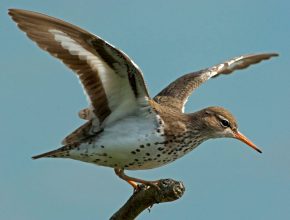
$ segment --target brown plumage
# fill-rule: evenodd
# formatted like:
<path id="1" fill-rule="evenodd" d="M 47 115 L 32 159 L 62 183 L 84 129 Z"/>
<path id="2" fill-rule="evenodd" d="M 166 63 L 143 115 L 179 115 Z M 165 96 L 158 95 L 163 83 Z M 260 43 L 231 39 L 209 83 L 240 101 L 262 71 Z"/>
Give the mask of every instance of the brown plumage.
<path id="1" fill-rule="evenodd" d="M 191 93 L 210 78 L 233 72 L 279 55 L 275 53 L 252 54 L 237 57 L 205 69 L 182 76 L 170 84 L 151 100 L 141 71 L 135 63 L 124 53 L 100 38 L 78 27 L 58 19 L 34 12 L 15 9 L 10 9 L 9 14 L 19 27 L 32 40 L 41 48 L 60 60 L 75 72 L 83 86 L 89 101 L 89 107 L 80 111 L 79 116 L 88 122 L 75 130 L 63 140 L 63 147 L 34 157 L 34 159 L 45 157 L 57 157 L 70 158 L 100 165 L 114 168 L 117 175 L 135 187 L 137 182 L 151 185 L 155 183 L 148 181 L 126 176 L 123 169 L 151 169 L 167 164 L 183 156 L 207 139 L 227 137 L 239 139 L 257 151 L 261 152 L 254 144 L 238 131 L 238 126 L 235 118 L 229 111 L 221 107 L 209 107 L 193 113 L 184 113 L 184 106 Z"/>

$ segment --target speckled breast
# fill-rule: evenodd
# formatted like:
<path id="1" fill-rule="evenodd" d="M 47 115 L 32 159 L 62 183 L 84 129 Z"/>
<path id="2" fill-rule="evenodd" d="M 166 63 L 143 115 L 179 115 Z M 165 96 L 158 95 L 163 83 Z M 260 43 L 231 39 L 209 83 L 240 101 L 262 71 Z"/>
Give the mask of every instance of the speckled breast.
<path id="1" fill-rule="evenodd" d="M 69 154 L 71 158 L 104 166 L 116 168 L 122 168 L 128 170 L 135 170 L 150 169 L 162 166 L 171 162 L 172 162 L 188 153 L 202 142 L 199 138 L 193 137 L 187 132 L 177 135 L 167 135 L 159 128 L 149 132 L 136 132 L 135 135 L 125 134 L 122 136 L 106 137 L 106 133 L 94 143 L 84 143 L 80 145 L 78 149 L 76 149 Z"/>

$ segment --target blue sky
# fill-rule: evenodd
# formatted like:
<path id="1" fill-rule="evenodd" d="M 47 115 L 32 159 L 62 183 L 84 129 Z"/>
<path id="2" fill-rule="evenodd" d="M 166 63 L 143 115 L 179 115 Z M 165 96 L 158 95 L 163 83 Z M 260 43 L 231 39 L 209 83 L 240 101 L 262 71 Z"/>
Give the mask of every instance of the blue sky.
<path id="1" fill-rule="evenodd" d="M 87 105 L 82 89 L 73 73 L 58 61 L 39 49 L 18 30 L 7 14 L 7 8 L 20 8 L 41 12 L 67 21 L 80 26 L 100 36 L 125 52 L 141 67 L 152 96 L 173 80 L 183 74 L 204 68 L 241 54 L 264 52 L 279 52 L 280 56 L 231 75 L 211 80 L 195 91 L 185 108 L 189 112 L 213 105 L 224 106 L 234 114 L 239 122 L 240 130 L 262 148 L 264 154 L 259 154 L 238 141 L 230 139 L 209 140 L 183 158 L 169 165 L 153 170 L 128 172 L 129 174 L 147 179 L 172 178 L 183 181 L 186 186 L 186 192 L 182 199 L 175 202 L 153 206 L 151 213 L 145 212 L 138 219 L 233 219 L 237 220 L 252 219 L 259 220 L 290 219 L 290 146 L 289 111 L 290 79 L 289 66 L 290 52 L 289 1 L 251 0 L 230 0 L 211 1 L 207 0 L 153 1 L 111 1 L 71 1 L 67 0 L 51 1 L 11 1 L 3 0 L 0 8 L 1 32 L 0 115 L 1 152 L 0 157 L 0 219 L 11 220 L 33 220 L 64 219 L 77 220 L 106 219 L 124 203 L 132 192 L 131 187 L 115 176 L 112 169 L 106 168 L 71 160 L 55 159 L 31 160 L 31 156 L 59 147 L 63 137 L 83 122 L 77 116 L 77 111 Z"/>

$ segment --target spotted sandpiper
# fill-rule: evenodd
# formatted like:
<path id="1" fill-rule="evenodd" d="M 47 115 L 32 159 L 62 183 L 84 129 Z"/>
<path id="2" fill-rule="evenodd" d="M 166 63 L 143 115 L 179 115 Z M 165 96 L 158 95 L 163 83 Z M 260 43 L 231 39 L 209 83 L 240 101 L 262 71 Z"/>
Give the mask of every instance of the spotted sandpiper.
<path id="1" fill-rule="evenodd" d="M 261 153 L 261 150 L 242 134 L 238 130 L 238 126 L 235 118 L 229 111 L 221 107 L 209 107 L 193 113 L 184 113 L 184 106 L 191 93 L 203 83 L 209 79 L 224 74 L 229 74 L 236 70 L 245 68 L 251 65 L 278 55 L 274 53 L 265 53 L 240 56 L 205 69 L 182 76 L 170 84 L 152 99 L 149 95 L 140 69 L 127 55 L 99 37 L 88 32 L 78 27 L 58 19 L 34 12 L 16 9 L 10 9 L 9 13 L 20 28 L 41 48 L 60 60 L 76 73 L 88 97 L 89 107 L 80 111 L 79 116 L 87 122 L 74 131 L 63 140 L 63 146 L 55 150 L 32 157 L 36 159 L 44 157 L 69 158 L 99 165 L 113 168 L 116 174 L 134 187 L 139 183 L 151 185 L 155 182 L 127 176 L 123 170 L 140 170 L 156 168 L 172 162 L 186 154 L 208 139 L 225 137 L 238 139 Z"/>

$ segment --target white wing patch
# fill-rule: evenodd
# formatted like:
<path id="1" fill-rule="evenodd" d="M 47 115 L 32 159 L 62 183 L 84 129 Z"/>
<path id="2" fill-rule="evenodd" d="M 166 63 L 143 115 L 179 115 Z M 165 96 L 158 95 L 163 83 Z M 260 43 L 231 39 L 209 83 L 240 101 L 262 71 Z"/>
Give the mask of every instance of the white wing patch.
<path id="1" fill-rule="evenodd" d="M 69 51 L 70 54 L 78 56 L 80 60 L 85 60 L 89 64 L 93 71 L 94 69 L 98 73 L 103 83 L 102 76 L 108 72 L 112 71 L 102 60 L 90 52 L 85 49 L 74 40 L 71 38 L 65 33 L 59 30 L 53 29 L 51 30 L 48 31 L 53 34 L 56 41 L 60 43 L 63 48 Z M 105 87 L 104 86 L 105 93 L 108 94 Z"/>
<path id="2" fill-rule="evenodd" d="M 96 51 L 94 54 L 87 50 L 83 47 L 77 42 L 64 32 L 54 29 L 48 31 L 53 34 L 56 41 L 60 43 L 63 48 L 69 51 L 70 54 L 78 56 L 80 60 L 85 60 L 96 73 L 99 77 L 102 82 L 105 93 L 107 97 L 109 107 L 112 112 L 108 118 L 104 121 L 104 125 L 109 124 L 114 121 L 135 111 L 138 105 L 133 92 L 128 82 L 127 73 L 123 70 L 121 66 L 118 66 L 118 74 L 103 61 L 100 57 Z M 113 51 L 106 51 L 112 54 Z"/>

